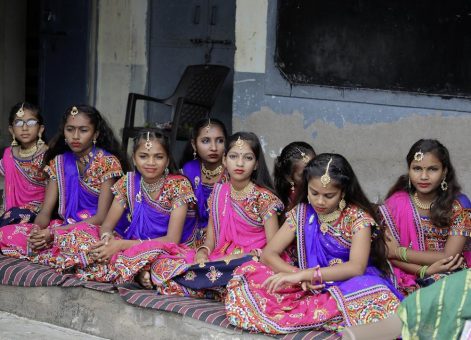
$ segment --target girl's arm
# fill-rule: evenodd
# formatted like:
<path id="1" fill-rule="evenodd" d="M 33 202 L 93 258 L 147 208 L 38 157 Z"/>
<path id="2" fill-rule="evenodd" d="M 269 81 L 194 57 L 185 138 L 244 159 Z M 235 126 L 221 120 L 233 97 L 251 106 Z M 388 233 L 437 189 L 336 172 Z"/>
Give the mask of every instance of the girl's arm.
<path id="1" fill-rule="evenodd" d="M 267 242 L 268 243 L 271 241 L 279 229 L 278 219 L 275 213 L 266 220 L 264 226 Z"/>
<path id="2" fill-rule="evenodd" d="M 96 214 L 89 218 L 82 221 L 92 224 L 101 225 L 107 216 L 108 212 L 113 201 L 113 194 L 111 188 L 116 181 L 116 178 L 110 178 L 103 182 L 100 189 L 100 193 L 98 202 L 98 206 Z"/>
<path id="3" fill-rule="evenodd" d="M 208 258 L 211 252 L 215 249 L 215 245 L 214 224 L 212 216 L 210 212 L 206 231 L 206 238 L 203 246 L 198 248 L 197 252 L 195 256 L 195 262 L 199 263 L 208 261 Z"/>
<path id="4" fill-rule="evenodd" d="M 50 179 L 47 183 L 45 193 L 45 198 L 40 211 L 34 220 L 34 224 L 36 224 L 42 229 L 46 229 L 50 221 L 52 214 L 57 202 L 58 198 L 58 188 L 57 181 Z"/>
<path id="5" fill-rule="evenodd" d="M 283 225 L 279 230 L 268 243 L 263 250 L 261 257 L 261 262 L 267 265 L 275 272 L 293 272 L 299 269 L 285 262 L 280 256 L 285 249 L 292 243 L 295 238 L 295 231 L 292 230 L 292 226 L 285 221 Z"/>
<path id="6" fill-rule="evenodd" d="M 464 248 L 466 241 L 466 236 L 448 236 L 445 246 L 444 251 L 418 251 L 407 248 L 406 252 L 407 262 L 412 264 L 423 265 L 431 265 L 436 262 L 440 260 L 445 259 L 451 256 L 455 256 L 457 254 L 461 254 Z M 396 242 L 396 247 L 392 248 L 390 244 L 388 244 L 388 258 L 395 260 L 402 260 L 400 257 L 400 251 Z"/>
<path id="7" fill-rule="evenodd" d="M 104 221 L 100 228 L 100 235 L 107 233 L 111 234 L 121 217 L 125 210 L 125 208 L 121 202 L 115 197 L 108 212 Z"/>

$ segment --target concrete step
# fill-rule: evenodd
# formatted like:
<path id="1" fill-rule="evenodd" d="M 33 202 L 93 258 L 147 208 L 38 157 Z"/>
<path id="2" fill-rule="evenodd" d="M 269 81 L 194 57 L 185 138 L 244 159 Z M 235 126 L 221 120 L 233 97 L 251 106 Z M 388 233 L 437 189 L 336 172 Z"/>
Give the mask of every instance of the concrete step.
<path id="1" fill-rule="evenodd" d="M 175 313 L 160 311 L 132 306 L 123 301 L 117 294 L 110 294 L 80 287 L 71 288 L 49 287 L 21 287 L 0 285 L 0 310 L 38 321 L 44 322 L 108 339 L 130 339 L 134 340 L 138 338 L 155 339 L 177 339 L 181 340 L 192 339 L 225 339 L 229 340 L 246 339 L 270 339 L 270 337 L 258 334 L 243 333 L 237 330 L 223 328 Z M 73 338 L 63 337 L 69 340 Z"/>

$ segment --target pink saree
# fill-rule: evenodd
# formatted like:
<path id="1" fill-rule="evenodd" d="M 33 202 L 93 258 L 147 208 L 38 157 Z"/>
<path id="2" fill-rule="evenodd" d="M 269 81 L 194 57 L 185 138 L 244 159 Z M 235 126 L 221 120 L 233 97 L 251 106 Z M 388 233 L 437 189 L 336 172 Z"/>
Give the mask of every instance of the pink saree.
<path id="1" fill-rule="evenodd" d="M 421 218 L 410 197 L 409 193 L 401 191 L 395 193 L 385 201 L 384 205 L 379 208 L 385 223 L 388 227 L 396 241 L 402 246 L 418 251 L 424 251 L 428 250 L 426 246 L 426 241 L 421 222 Z M 397 286 L 401 288 L 404 292 L 409 292 L 419 288 L 416 276 L 405 272 L 397 267 L 393 267 L 395 277 L 397 281 Z M 465 200 L 466 196 L 460 195 L 457 199 L 457 204 L 466 205 Z M 465 257 L 469 258 L 469 252 L 465 252 Z M 468 223 L 466 218 L 462 223 Z M 471 264 L 468 261 L 468 266 Z"/>
<path id="2" fill-rule="evenodd" d="M 15 207 L 31 207 L 36 212 L 38 211 L 44 199 L 45 189 L 45 178 L 44 176 L 36 178 L 32 177 L 20 166 L 19 161 L 15 160 L 10 147 L 5 149 L 2 161 L 5 178 L 5 212 Z M 31 168 L 36 163 L 40 164 L 45 153 L 41 153 L 35 157 L 35 161 L 31 160 Z"/>

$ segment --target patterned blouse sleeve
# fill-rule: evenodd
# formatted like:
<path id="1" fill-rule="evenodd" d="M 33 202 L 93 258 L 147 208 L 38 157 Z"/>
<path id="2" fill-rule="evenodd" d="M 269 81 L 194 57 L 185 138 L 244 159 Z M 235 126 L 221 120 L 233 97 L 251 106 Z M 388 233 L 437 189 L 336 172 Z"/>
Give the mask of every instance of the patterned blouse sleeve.
<path id="1" fill-rule="evenodd" d="M 296 217 L 296 213 L 295 209 L 297 208 L 293 208 L 292 210 L 286 213 L 286 217 L 287 217 L 284 223 L 287 224 L 289 230 L 291 231 L 296 232 L 298 226 L 297 224 Z"/>
<path id="2" fill-rule="evenodd" d="M 366 212 L 361 209 L 355 208 L 354 209 L 356 211 L 352 214 L 351 218 L 351 222 L 346 225 L 350 226 L 350 231 L 352 236 L 354 235 L 361 230 L 367 228 L 371 228 L 372 232 L 377 228 L 377 224 L 373 218 Z"/>
<path id="3" fill-rule="evenodd" d="M 122 176 L 111 188 L 111 190 L 116 199 L 119 201 L 124 208 L 127 208 L 128 201 L 127 198 L 127 182 L 128 176 Z"/>
<path id="4" fill-rule="evenodd" d="M 259 212 L 260 210 L 260 217 L 264 220 L 262 221 L 267 221 L 272 215 L 276 215 L 283 211 L 284 206 L 280 199 L 274 194 L 267 190 L 262 190 L 259 197 L 260 207 Z"/>
<path id="5" fill-rule="evenodd" d="M 463 208 L 459 201 L 454 200 L 452 209 L 453 213 L 448 235 L 453 236 L 462 236 L 471 237 L 471 229 L 470 210 Z"/>
<path id="6" fill-rule="evenodd" d="M 56 162 L 56 157 L 49 162 L 49 165 L 46 165 L 44 168 L 44 172 L 48 175 L 49 179 L 57 181 L 57 177 Z"/>
<path id="7" fill-rule="evenodd" d="M 196 202 L 196 198 L 193 191 L 190 181 L 186 177 L 178 176 L 170 181 L 172 197 L 171 202 L 172 210 L 176 209 L 184 204 L 190 203 L 192 202 Z"/>
<path id="8" fill-rule="evenodd" d="M 102 163 L 103 172 L 101 181 L 102 183 L 112 178 L 119 178 L 123 176 L 123 173 L 121 165 L 118 159 L 114 155 L 111 155 L 103 157 L 103 165 Z"/>

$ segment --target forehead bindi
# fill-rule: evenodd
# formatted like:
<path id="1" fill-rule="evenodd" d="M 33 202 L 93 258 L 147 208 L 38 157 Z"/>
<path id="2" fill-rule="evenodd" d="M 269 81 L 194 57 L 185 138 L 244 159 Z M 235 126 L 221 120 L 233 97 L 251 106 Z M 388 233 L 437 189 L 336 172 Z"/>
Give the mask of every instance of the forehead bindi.
<path id="1" fill-rule="evenodd" d="M 85 115 L 81 113 L 80 113 L 75 116 L 76 117 L 69 115 L 66 122 L 66 126 L 73 127 L 87 127 L 91 128 L 95 127 L 91 124 L 91 122 L 90 118 Z"/>
<path id="2" fill-rule="evenodd" d="M 158 154 L 166 155 L 166 152 L 163 146 L 158 141 L 154 139 L 155 140 L 150 139 L 151 144 L 152 142 L 152 147 L 148 150 L 145 145 L 146 144 L 146 140 L 145 139 L 140 141 L 137 151 L 138 153 L 142 153 L 154 155 L 160 155 Z"/>
<path id="3" fill-rule="evenodd" d="M 317 193 L 324 194 L 334 194 L 339 192 L 341 190 L 334 184 L 336 183 L 332 181 L 325 187 L 324 187 L 320 179 L 320 177 L 314 177 L 309 180 L 308 185 L 310 189 L 316 191 Z"/>
<path id="4" fill-rule="evenodd" d="M 411 163 L 411 167 L 422 167 L 424 168 L 432 166 L 437 166 L 441 167 L 442 165 L 441 161 L 432 153 L 425 153 L 423 159 L 420 161 L 413 160 Z"/>

